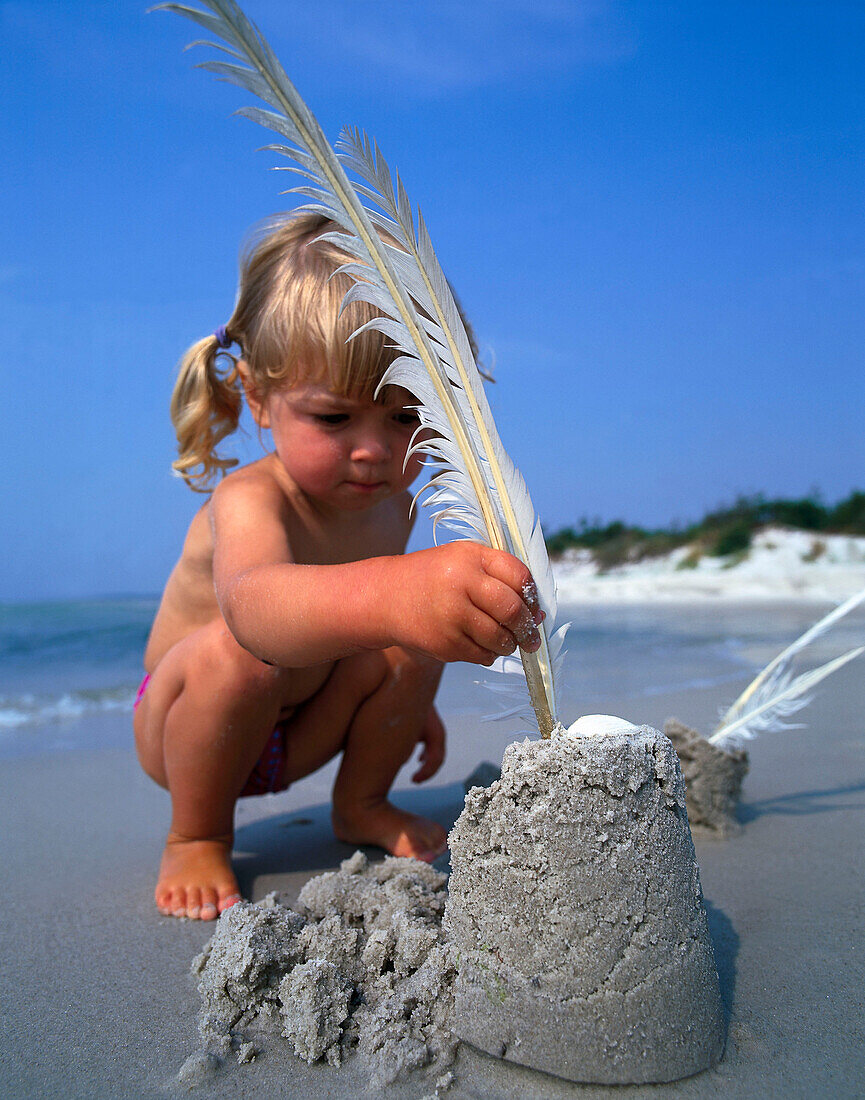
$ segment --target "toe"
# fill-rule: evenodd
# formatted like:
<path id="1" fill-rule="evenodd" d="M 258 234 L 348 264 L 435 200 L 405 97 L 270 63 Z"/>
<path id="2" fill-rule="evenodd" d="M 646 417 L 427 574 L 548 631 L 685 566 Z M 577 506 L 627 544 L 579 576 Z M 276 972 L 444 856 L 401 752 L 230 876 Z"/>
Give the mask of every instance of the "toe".
<path id="1" fill-rule="evenodd" d="M 187 892 L 186 903 L 186 916 L 192 919 L 199 919 L 201 908 L 201 889 L 198 887 L 190 887 Z"/>
<path id="2" fill-rule="evenodd" d="M 186 888 L 178 887 L 171 892 L 171 897 L 168 904 L 170 909 L 171 915 L 175 917 L 182 917 L 186 915 Z"/>
<path id="3" fill-rule="evenodd" d="M 430 862 L 442 854 L 447 848 L 447 835 L 443 829 L 435 823 L 430 822 L 430 828 L 424 832 L 420 838 L 421 844 L 424 851 L 422 858 L 426 859 Z"/>
<path id="4" fill-rule="evenodd" d="M 205 887 L 201 892 L 201 904 L 200 919 L 206 921 L 215 920 L 218 915 L 218 895 L 216 890 L 211 887 Z"/>
<path id="5" fill-rule="evenodd" d="M 219 898 L 217 905 L 218 911 L 221 913 L 242 900 L 240 894 L 236 892 L 232 892 Z"/>

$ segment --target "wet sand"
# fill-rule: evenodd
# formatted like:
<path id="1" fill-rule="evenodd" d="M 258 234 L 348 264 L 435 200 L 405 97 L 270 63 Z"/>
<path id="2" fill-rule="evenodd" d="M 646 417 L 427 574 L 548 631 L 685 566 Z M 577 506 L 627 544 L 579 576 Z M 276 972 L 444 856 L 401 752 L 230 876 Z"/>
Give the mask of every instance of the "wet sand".
<path id="1" fill-rule="evenodd" d="M 448 1097 L 520 1098 L 601 1097 L 859 1097 L 865 1092 L 863 857 L 865 853 L 865 678 L 860 660 L 829 679 L 805 715 L 809 728 L 763 737 L 752 744 L 740 811 L 743 831 L 729 840 L 694 834 L 729 1027 L 728 1049 L 718 1068 L 673 1085 L 614 1088 L 571 1085 L 461 1047 Z M 167 818 L 168 798 L 140 773 L 131 751 L 104 750 L 23 756 L 0 761 L 0 829 L 6 885 L 0 919 L 0 1095 L 7 1097 L 164 1097 L 184 1059 L 196 1048 L 198 998 L 188 967 L 213 927 L 159 916 L 152 904 L 153 878 Z M 329 774 L 321 773 L 282 795 L 242 803 L 238 813 L 238 870 L 246 895 L 258 900 L 275 888 L 292 900 L 310 875 L 336 867 L 353 849 L 332 839 L 328 823 Z M 271 1095 L 353 1097 L 362 1094 L 364 1078 L 355 1065 L 309 1067 L 290 1055 L 287 1049 L 225 1071 L 200 1094 L 254 1099 Z M 499 757 L 510 733 L 451 717 L 448 761 L 431 787 L 402 789 L 397 801 L 451 826 L 463 804 L 462 780 L 480 760 Z M 730 683 L 708 684 L 636 699 L 606 694 L 603 710 L 658 727 L 671 715 L 705 731 L 730 696 Z M 410 1078 L 387 1091 L 393 1099 L 431 1095 L 435 1081 Z M 801 623 L 802 608 L 789 608 L 791 623 Z"/>

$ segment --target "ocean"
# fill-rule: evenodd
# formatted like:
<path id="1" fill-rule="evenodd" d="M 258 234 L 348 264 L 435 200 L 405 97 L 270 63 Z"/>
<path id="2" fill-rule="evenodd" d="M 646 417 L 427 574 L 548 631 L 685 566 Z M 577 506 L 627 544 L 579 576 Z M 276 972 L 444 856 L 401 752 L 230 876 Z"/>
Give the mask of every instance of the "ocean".
<path id="1" fill-rule="evenodd" d="M 110 712 L 130 712 L 142 674 L 142 654 L 159 600 L 139 597 L 28 603 L 0 602 L 0 753 L 27 748 L 46 726 L 60 729 L 88 716 Z"/>
<path id="2" fill-rule="evenodd" d="M 133 700 L 142 675 L 142 656 L 158 600 L 144 597 L 29 603 L 0 603 L 0 755 L 106 744 L 106 729 L 114 730 L 107 742 L 119 745 L 131 745 L 130 720 Z M 783 615 L 766 615 L 747 608 L 710 605 L 702 611 L 643 605 L 630 607 L 583 607 L 564 612 L 572 621 L 560 687 L 560 708 L 565 716 L 601 711 L 609 700 L 646 700 L 690 689 L 729 684 L 732 698 L 760 659 L 767 659 L 814 619 L 814 609 L 787 609 Z M 443 715 L 478 718 L 496 709 L 496 698 L 476 685 L 487 673 L 481 666 L 449 665 L 438 698 Z"/>
<path id="3" fill-rule="evenodd" d="M 84 739 L 82 719 L 112 712 L 129 717 L 142 674 L 142 654 L 157 605 L 155 596 L 35 603 L 0 603 L 0 752 L 26 750 L 46 728 L 68 732 L 74 725 Z M 671 684 L 697 684 L 702 680 L 742 676 L 742 638 L 731 638 L 714 617 L 697 630 L 691 617 L 687 632 L 677 631 L 675 617 L 655 609 L 590 607 L 576 613 L 569 637 L 566 669 L 561 681 L 568 686 L 561 703 L 603 696 L 611 690 L 640 696 L 666 689 Z M 442 712 L 477 715 L 495 707 L 494 699 L 474 685 L 486 673 L 470 664 L 450 666 L 440 696 Z"/>

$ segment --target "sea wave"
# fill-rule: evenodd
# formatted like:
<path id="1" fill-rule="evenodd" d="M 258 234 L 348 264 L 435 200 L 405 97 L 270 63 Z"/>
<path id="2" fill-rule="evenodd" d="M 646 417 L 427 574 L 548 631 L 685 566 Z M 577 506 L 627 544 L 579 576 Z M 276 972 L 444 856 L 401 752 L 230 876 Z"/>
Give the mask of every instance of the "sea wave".
<path id="1" fill-rule="evenodd" d="M 91 667 L 108 663 L 117 665 L 125 661 L 140 663 L 157 602 L 150 598 L 99 599 L 17 604 L 0 601 L 0 670 L 12 670 L 39 662 L 77 663 Z"/>
<path id="2" fill-rule="evenodd" d="M 114 711 L 131 712 L 135 696 L 135 689 L 127 686 L 98 690 L 73 691 L 51 696 L 24 693 L 13 696 L 0 696 L 0 730 L 15 730 L 31 725 L 38 725 L 49 722 L 75 721 L 91 713 Z"/>

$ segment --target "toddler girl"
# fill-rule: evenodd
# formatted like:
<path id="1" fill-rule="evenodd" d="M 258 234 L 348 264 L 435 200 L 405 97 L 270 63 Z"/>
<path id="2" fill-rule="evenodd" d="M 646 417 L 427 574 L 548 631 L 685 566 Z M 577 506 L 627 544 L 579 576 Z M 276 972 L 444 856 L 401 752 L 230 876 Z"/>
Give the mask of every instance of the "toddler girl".
<path id="1" fill-rule="evenodd" d="M 223 477 L 191 522 L 180 558 L 168 580 L 147 646 L 133 726 L 143 770 L 171 794 L 172 817 L 154 897 L 161 913 L 209 920 L 240 899 L 230 860 L 235 801 L 241 796 L 281 790 L 343 753 L 332 796 L 332 823 L 337 838 L 431 861 L 445 849 L 445 833 L 437 823 L 395 808 L 386 798 L 393 780 L 418 743 L 423 745 L 416 782 L 432 777 L 444 758 L 445 731 L 433 705 L 443 662 L 461 660 L 487 665 L 520 644 L 533 651 L 541 644 L 535 626 L 541 620 L 529 571 L 516 557 L 467 541 L 405 555 L 411 524 L 409 487 L 420 470 L 419 458 L 404 459 L 418 423 L 411 394 L 393 385 L 372 396 L 395 353 L 375 329 L 348 340 L 376 311 L 360 302 L 339 311 L 350 278 L 333 273 L 348 257 L 320 235 L 336 228 L 318 215 L 304 214 L 270 223 L 243 257 L 238 301 L 229 323 L 192 347 L 182 361 L 170 409 L 180 446 L 175 468 L 193 489 L 204 491 L 235 462 L 217 455 L 217 444 L 237 427 L 243 396 L 258 426 L 272 431 L 273 452 Z"/>

